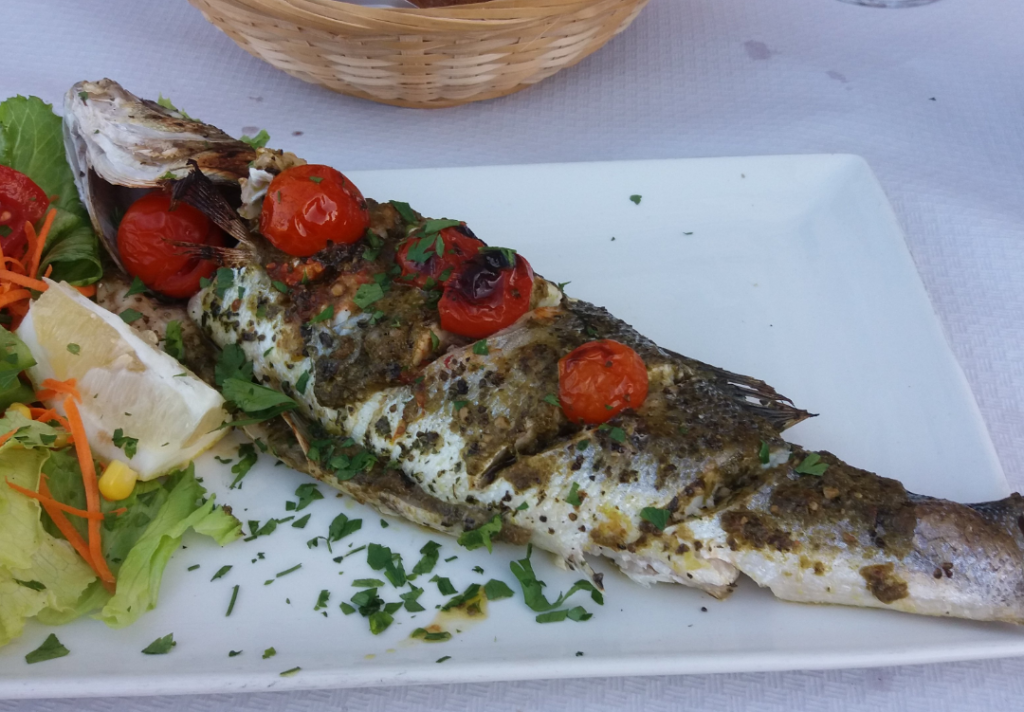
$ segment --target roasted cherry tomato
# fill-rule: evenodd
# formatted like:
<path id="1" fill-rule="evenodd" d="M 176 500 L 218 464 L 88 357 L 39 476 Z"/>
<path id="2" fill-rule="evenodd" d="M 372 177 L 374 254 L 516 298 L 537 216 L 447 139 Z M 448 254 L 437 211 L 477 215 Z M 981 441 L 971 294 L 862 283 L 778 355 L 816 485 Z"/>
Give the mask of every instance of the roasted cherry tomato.
<path id="1" fill-rule="evenodd" d="M 290 255 L 303 257 L 310 256 L 323 249 L 331 242 L 338 244 L 351 244 L 362 238 L 369 225 L 369 212 L 364 199 L 359 190 L 339 171 L 325 165 L 303 165 L 288 169 L 276 176 L 269 185 L 260 216 L 260 230 L 275 247 Z"/>
<path id="2" fill-rule="evenodd" d="M 424 288 L 430 288 L 437 284 L 445 284 L 459 271 L 465 262 L 476 255 L 485 244 L 480 240 L 464 225 L 442 229 L 435 238 L 414 237 L 405 241 L 399 249 L 397 256 L 397 260 L 402 269 L 402 283 Z M 443 242 L 443 255 L 437 256 L 437 239 Z"/>
<path id="3" fill-rule="evenodd" d="M 171 197 L 159 191 L 147 194 L 131 205 L 122 218 L 118 231 L 118 249 L 125 266 L 132 275 L 139 277 L 148 288 L 174 298 L 187 298 L 199 291 L 201 278 L 210 276 L 218 267 L 215 262 L 188 254 L 182 243 L 211 246 L 223 246 L 225 242 L 223 232 L 211 223 L 198 209 L 179 201 L 171 210 Z"/>
<path id="4" fill-rule="evenodd" d="M 48 198 L 43 190 L 26 175 L 14 169 L 0 165 L 0 245 L 5 255 L 18 254 L 26 242 L 24 227 L 26 222 L 37 223 L 44 215 L 49 204 Z"/>
<path id="5" fill-rule="evenodd" d="M 484 338 L 510 325 L 529 310 L 533 281 L 533 270 L 525 259 L 513 253 L 510 257 L 515 261 L 510 264 L 508 251 L 496 249 L 480 251 L 476 256 L 465 262 L 461 270 L 447 283 L 438 305 L 441 329 L 473 339 Z"/>
<path id="6" fill-rule="evenodd" d="M 648 379 L 646 367 L 641 357 L 630 347 L 612 340 L 601 340 L 585 343 L 559 360 L 559 398 L 564 414 L 575 423 L 598 424 L 608 421 L 626 408 L 638 409 L 646 399 L 648 391 Z"/>

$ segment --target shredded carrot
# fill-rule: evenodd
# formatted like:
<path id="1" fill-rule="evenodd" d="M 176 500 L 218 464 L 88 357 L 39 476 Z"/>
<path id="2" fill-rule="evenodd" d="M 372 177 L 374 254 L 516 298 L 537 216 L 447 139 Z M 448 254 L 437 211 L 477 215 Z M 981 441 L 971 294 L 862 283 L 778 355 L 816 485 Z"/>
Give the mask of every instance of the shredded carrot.
<path id="1" fill-rule="evenodd" d="M 5 280 L 9 282 L 41 292 L 48 290 L 48 285 L 43 281 L 22 275 L 12 271 L 4 269 L 0 269 L 0 280 Z"/>
<path id="2" fill-rule="evenodd" d="M 96 285 L 94 284 L 84 286 L 76 286 L 75 289 L 83 296 L 88 298 L 94 296 L 96 293 Z"/>
<path id="3" fill-rule="evenodd" d="M 15 484 L 7 480 L 8 487 L 26 496 L 47 504 L 57 509 L 72 515 L 87 519 L 97 519 L 102 520 L 106 517 L 100 512 L 95 513 L 75 508 L 56 500 L 49 496 L 38 493 Z"/>
<path id="4" fill-rule="evenodd" d="M 31 252 L 28 267 L 28 276 L 36 277 L 39 267 L 42 254 L 49 231 L 54 221 L 56 210 L 51 208 L 47 214 L 42 227 L 38 234 L 34 248 Z"/>
<path id="5" fill-rule="evenodd" d="M 42 382 L 42 386 L 47 389 L 56 393 L 73 396 L 77 401 L 81 401 L 81 396 L 77 389 L 76 380 L 72 378 L 64 381 L 58 381 L 54 379 L 46 379 Z"/>
<path id="6" fill-rule="evenodd" d="M 71 434 L 74 438 L 76 454 L 79 461 L 86 494 L 87 507 L 90 512 L 99 512 L 100 504 L 100 496 L 94 463 L 82 420 L 74 397 L 66 397 L 64 403 Z M 102 554 L 100 523 L 97 519 L 90 519 L 88 523 L 88 542 L 95 568 L 101 580 L 112 583 L 116 580 L 110 571 Z M 74 388 L 74 381 L 69 379 L 70 385 Z M 48 385 L 49 378 L 43 385 Z"/>
<path id="7" fill-rule="evenodd" d="M 108 514 L 113 515 L 117 515 L 119 516 L 127 511 L 126 507 L 122 507 L 110 511 Z"/>
<path id="8" fill-rule="evenodd" d="M 89 566 L 98 573 L 92 559 L 88 546 L 80 534 L 71 524 L 65 515 L 57 508 L 49 504 L 54 501 L 45 480 L 41 479 L 39 485 L 39 493 L 47 500 L 39 500 L 42 506 L 61 533 Z"/>
<path id="9" fill-rule="evenodd" d="M 21 429 L 16 429 L 11 431 L 0 436 L 0 446 L 1 446 L 11 439 Z"/>
<path id="10" fill-rule="evenodd" d="M 3 263 L 8 264 L 19 269 L 19 273 L 24 273 L 25 269 L 23 263 L 19 260 L 12 257 L 7 256 L 3 256 L 2 259 Z"/>
<path id="11" fill-rule="evenodd" d="M 31 298 L 31 292 L 25 289 L 13 289 L 0 296 L 0 308 L 5 307 L 15 302 Z"/>
<path id="12" fill-rule="evenodd" d="M 27 244 L 24 254 L 20 257 L 23 261 L 32 254 L 34 253 L 38 239 L 36 231 L 34 227 L 30 222 L 26 221 L 24 230 L 26 235 L 26 240 Z"/>

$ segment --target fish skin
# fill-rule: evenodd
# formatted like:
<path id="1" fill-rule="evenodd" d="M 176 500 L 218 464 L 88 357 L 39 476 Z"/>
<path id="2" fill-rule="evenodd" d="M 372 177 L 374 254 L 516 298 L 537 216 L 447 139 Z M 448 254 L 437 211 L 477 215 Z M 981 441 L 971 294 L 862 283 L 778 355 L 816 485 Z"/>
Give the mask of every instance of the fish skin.
<path id="1" fill-rule="evenodd" d="M 235 270 L 235 283 L 248 295 L 240 300 L 205 289 L 190 302 L 190 314 L 216 344 L 240 344 L 260 381 L 297 399 L 302 418 L 338 438 L 350 437 L 384 461 L 400 464 L 402 477 L 431 498 L 455 507 L 471 504 L 476 515 L 446 528 L 417 508 L 385 507 L 419 523 L 452 533 L 481 524 L 480 516 L 500 515 L 516 534 L 593 576 L 585 557 L 606 556 L 638 583 L 677 582 L 724 598 L 742 572 L 784 600 L 842 604 L 975 619 L 1024 623 L 1024 538 L 1016 521 L 1024 515 L 1024 501 L 1017 495 L 997 503 L 969 506 L 908 494 L 899 483 L 847 465 L 828 453 L 818 453 L 827 470 L 819 477 L 795 471 L 810 453 L 781 439 L 782 428 L 807 416 L 777 395 L 767 405 L 748 398 L 757 383 L 661 349 L 601 309 L 572 299 L 529 313 L 514 326 L 488 339 L 489 354 L 474 354 L 471 345 L 453 346 L 423 369 L 421 383 L 385 386 L 341 407 L 324 406 L 317 398 L 316 365 L 331 354 L 318 348 L 318 331 L 360 333 L 358 310 L 336 309 L 334 320 L 311 327 L 298 322 L 286 296 L 269 289 L 268 276 L 258 265 Z M 611 428 L 573 427 L 542 397 L 557 390 L 557 358 L 583 341 L 611 336 L 631 346 L 646 359 L 651 385 L 647 402 L 637 412 L 627 411 L 609 423 L 624 434 L 623 442 L 613 441 Z M 640 516 L 645 507 L 671 510 L 670 524 L 662 532 Z M 295 390 L 299 375 L 313 374 L 303 394 Z M 331 483 L 343 491 L 366 486 L 352 481 Z M 470 403 L 456 413 L 452 403 L 457 397 Z M 575 483 L 580 504 L 566 502 Z M 761 463 L 762 442 L 768 445 L 769 463 Z M 382 506 L 363 489 L 361 500 Z M 270 316 L 256 317 L 259 301 Z"/>

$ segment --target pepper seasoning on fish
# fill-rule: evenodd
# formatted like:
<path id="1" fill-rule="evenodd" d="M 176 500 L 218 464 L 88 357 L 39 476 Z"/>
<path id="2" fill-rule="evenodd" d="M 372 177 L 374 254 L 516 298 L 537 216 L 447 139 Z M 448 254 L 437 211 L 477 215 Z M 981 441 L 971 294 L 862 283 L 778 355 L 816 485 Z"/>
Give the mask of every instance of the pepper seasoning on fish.
<path id="1" fill-rule="evenodd" d="M 403 204 L 366 202 L 369 230 L 361 240 L 329 246 L 311 256 L 289 257 L 250 234 L 233 258 L 230 286 L 212 285 L 199 292 L 188 305 L 191 318 L 214 343 L 243 349 L 259 382 L 296 400 L 299 409 L 285 416 L 307 460 L 302 468 L 369 504 L 450 534 L 501 521 L 501 537 L 546 549 L 600 581 L 586 563 L 586 556 L 607 556 L 637 583 L 678 582 L 724 597 L 742 572 L 786 600 L 855 605 L 982 620 L 1024 622 L 1024 504 L 1019 494 L 996 503 L 962 505 L 907 493 L 900 483 L 851 467 L 828 453 L 810 453 L 781 439 L 782 430 L 809 416 L 764 383 L 698 362 L 659 347 L 599 307 L 566 297 L 513 252 L 476 247 L 472 279 L 459 272 L 412 275 L 402 256 L 434 249 L 443 257 L 447 243 L 475 236 L 456 221 L 426 220 Z M 601 424 L 572 422 L 559 401 L 559 361 L 581 346 L 605 338 L 624 345 L 643 359 L 648 386 L 646 399 Z M 482 342 L 457 319 L 445 321 L 445 281 L 459 280 L 464 293 L 518 270 L 531 276 L 531 288 L 514 294 L 518 312 Z M 240 208 L 243 215 L 254 216 L 257 194 Z"/>

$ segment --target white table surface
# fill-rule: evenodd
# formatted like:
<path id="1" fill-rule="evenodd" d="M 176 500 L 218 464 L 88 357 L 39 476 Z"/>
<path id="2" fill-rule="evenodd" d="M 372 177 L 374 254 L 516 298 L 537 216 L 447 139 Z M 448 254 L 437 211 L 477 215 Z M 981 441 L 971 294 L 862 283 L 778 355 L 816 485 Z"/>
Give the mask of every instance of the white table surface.
<path id="1" fill-rule="evenodd" d="M 31 93 L 56 102 L 75 80 L 110 76 L 142 96 L 168 95 L 182 108 L 234 134 L 266 127 L 277 145 L 341 169 L 360 169 L 762 154 L 843 152 L 863 155 L 874 168 L 903 223 L 914 259 L 983 414 L 1011 485 L 1024 490 L 1024 93 L 1022 89 L 1024 6 L 1019 0 L 948 0 L 906 10 L 879 10 L 828 0 L 653 0 L 631 28 L 599 53 L 530 90 L 497 101 L 432 112 L 398 109 L 343 97 L 288 77 L 245 54 L 183 0 L 0 0 L 0 97 Z M 583 680 L 182 697 L 0 702 L 0 712 L 31 710 L 185 709 L 190 710 L 487 710 L 759 710 L 1017 710 L 1024 704 L 1024 658 L 969 663 L 862 670 Z"/>

